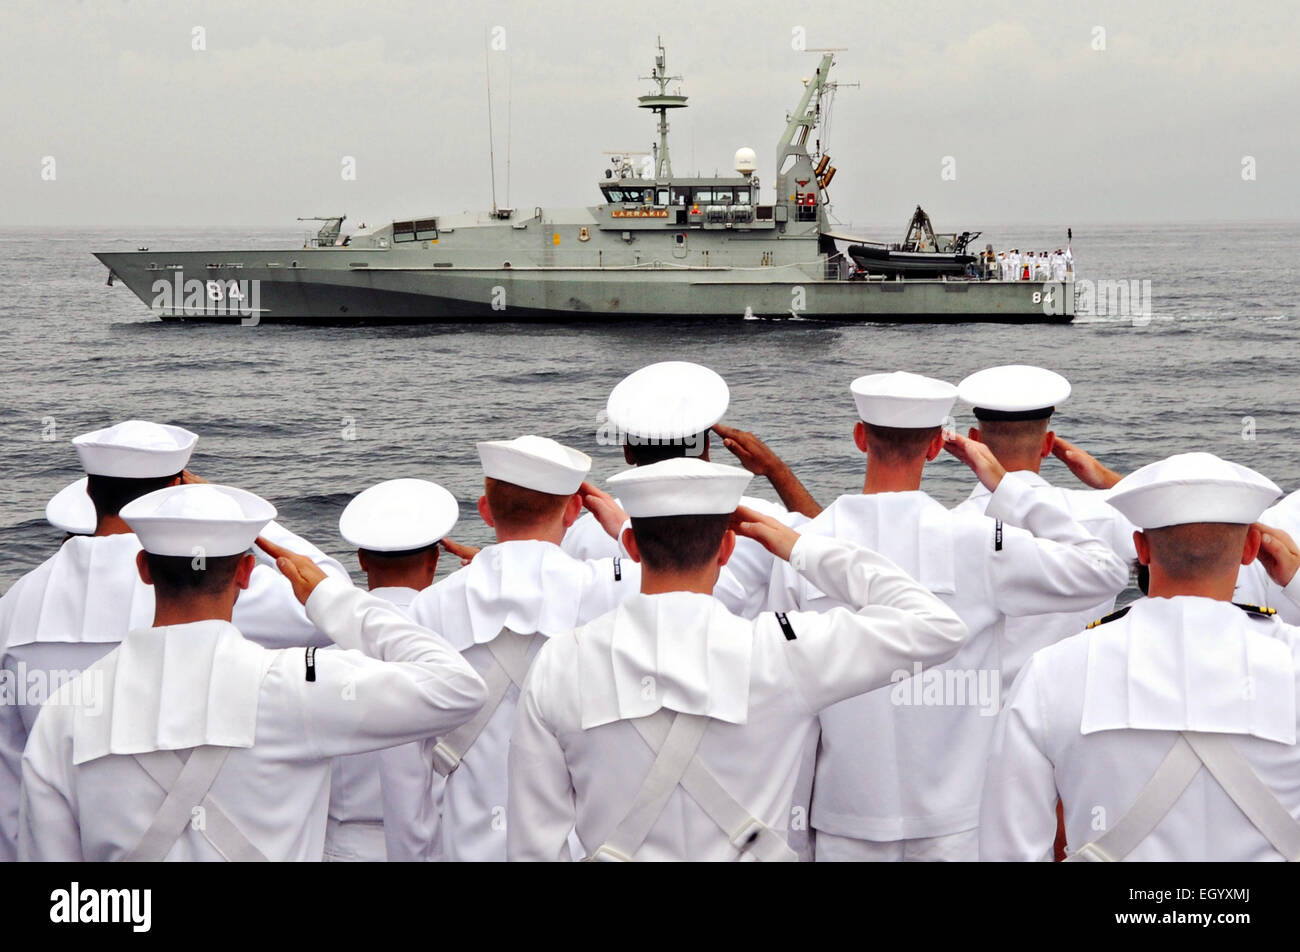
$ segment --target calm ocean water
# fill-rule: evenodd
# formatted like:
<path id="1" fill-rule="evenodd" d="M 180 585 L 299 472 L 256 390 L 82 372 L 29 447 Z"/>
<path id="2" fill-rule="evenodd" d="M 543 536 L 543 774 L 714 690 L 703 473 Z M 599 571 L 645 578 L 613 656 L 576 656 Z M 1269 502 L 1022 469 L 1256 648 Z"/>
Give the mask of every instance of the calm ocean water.
<path id="1" fill-rule="evenodd" d="M 482 486 L 474 442 L 530 432 L 553 437 L 592 454 L 598 481 L 621 469 L 621 452 L 594 440 L 608 390 L 623 376 L 647 362 L 690 359 L 722 372 L 733 392 L 727 423 L 756 431 L 784 456 L 821 502 L 860 488 L 864 460 L 850 440 L 855 414 L 847 384 L 862 373 L 904 369 L 952 380 L 991 364 L 1020 362 L 1044 365 L 1070 377 L 1075 390 L 1053 427 L 1122 472 L 1171 453 L 1203 449 L 1258 469 L 1290 491 L 1300 485 L 1300 422 L 1294 409 L 1294 365 L 1300 353 L 1299 275 L 1287 264 L 1300 240 L 1300 223 L 1075 227 L 1074 251 L 1081 278 L 1150 279 L 1153 318 L 1136 326 L 1131 319 L 1082 320 L 1067 326 L 825 324 L 806 320 L 574 327 L 517 325 L 342 328 L 163 325 L 124 286 L 105 287 L 106 272 L 89 252 L 147 245 L 200 247 L 297 246 L 302 236 L 293 230 L 0 230 L 0 431 L 5 449 L 3 510 L 0 514 L 0 591 L 50 555 L 61 537 L 42 516 L 47 499 L 80 474 L 70 437 L 132 416 L 180 424 L 201 435 L 191 467 L 212 481 L 241 485 L 274 501 L 286 525 L 353 565 L 337 531 L 337 517 L 350 497 L 376 481 L 402 476 L 428 477 L 447 486 L 461 501 L 460 541 L 482 544 L 490 540 L 473 507 Z M 952 458 L 942 457 L 927 469 L 926 488 L 947 505 L 961 500 L 971 487 L 970 473 Z M 1058 229 L 1006 226 L 988 229 L 979 244 L 1053 249 L 1063 241 Z M 1053 482 L 1073 480 L 1064 466 L 1052 458 L 1043 471 Z M 958 423 L 969 426 L 970 414 L 958 406 Z"/>

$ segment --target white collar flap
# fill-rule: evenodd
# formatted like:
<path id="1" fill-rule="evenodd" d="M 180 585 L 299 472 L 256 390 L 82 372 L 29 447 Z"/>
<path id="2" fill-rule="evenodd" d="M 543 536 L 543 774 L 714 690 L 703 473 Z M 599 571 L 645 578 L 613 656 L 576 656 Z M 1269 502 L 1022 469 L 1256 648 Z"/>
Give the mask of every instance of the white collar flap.
<path id="1" fill-rule="evenodd" d="M 640 590 L 640 567 L 628 559 L 576 560 L 550 542 L 523 540 L 496 544 L 484 548 L 470 564 L 419 595 L 412 606 L 416 619 L 448 640 L 457 650 L 492 641 L 504 628 L 524 635 L 538 633 L 548 636 L 566 633 L 613 608 L 625 597 Z"/>
<path id="2" fill-rule="evenodd" d="M 588 729 L 622 719 L 637 719 L 665 708 L 682 713 L 701 715 L 736 724 L 747 722 L 754 624 L 731 614 L 710 595 L 678 592 L 656 595 L 634 595 L 613 611 L 577 632 L 582 729 Z"/>
<path id="3" fill-rule="evenodd" d="M 17 601 L 10 627 L 10 646 L 39 642 L 84 643 L 118 642 L 126 630 L 151 624 L 154 611 L 153 589 L 140 580 L 134 559 L 141 546 L 133 533 L 97 537 L 79 536 L 66 540 L 49 560 L 14 587 Z"/>
<path id="4" fill-rule="evenodd" d="M 160 628 L 137 629 L 128 633 L 120 646 L 81 675 L 92 679 L 84 688 L 100 695 L 97 703 L 82 703 L 75 709 L 73 731 L 74 764 L 83 763 L 109 754 L 128 755 L 158 750 L 179 750 L 201 746 L 252 747 L 255 740 L 260 685 L 276 654 L 246 640 L 231 623 L 213 620 Z"/>
<path id="5" fill-rule="evenodd" d="M 1121 729 L 1213 732 L 1246 734 L 1287 744 L 1296 743 L 1296 688 L 1294 656 L 1283 626 L 1275 619 L 1254 616 L 1229 603 L 1199 597 L 1147 598 L 1135 603 L 1125 616 L 1090 630 L 1081 727 L 1082 734 Z"/>

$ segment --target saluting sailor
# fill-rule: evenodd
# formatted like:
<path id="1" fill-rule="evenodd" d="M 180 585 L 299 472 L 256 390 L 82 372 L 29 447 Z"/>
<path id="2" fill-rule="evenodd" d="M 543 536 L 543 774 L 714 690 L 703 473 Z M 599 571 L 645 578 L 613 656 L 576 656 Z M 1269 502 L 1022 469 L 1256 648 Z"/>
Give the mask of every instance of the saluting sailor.
<path id="1" fill-rule="evenodd" d="M 414 623 L 386 602 L 326 574 L 309 559 L 262 539 L 257 542 L 276 559 L 313 623 L 345 650 L 267 649 L 246 639 L 231 620 L 236 601 L 250 585 L 256 561 L 248 548 L 276 514 L 268 502 L 242 490 L 210 485 L 184 485 L 157 490 L 126 505 L 119 513 L 144 547 L 134 560 L 142 581 L 155 589 L 153 626 L 130 630 L 119 646 L 59 690 L 41 709 L 22 758 L 19 859 L 69 861 L 320 860 L 325 836 L 332 758 L 407 742 L 454 728 L 474 715 L 485 699 L 486 687 L 468 664 L 440 637 Z"/>
<path id="2" fill-rule="evenodd" d="M 1274 607 L 1283 621 L 1291 625 L 1300 625 L 1300 581 L 1288 576 L 1280 583 L 1276 580 L 1278 567 L 1300 559 L 1295 540 L 1300 537 L 1300 492 L 1293 492 L 1266 510 L 1259 518 L 1261 537 L 1259 557 L 1254 561 L 1240 568 L 1234 594 L 1234 601 Z"/>
<path id="3" fill-rule="evenodd" d="M 868 456 L 863 492 L 842 496 L 800 531 L 847 540 L 882 553 L 947 603 L 964 621 L 972 634 L 953 659 L 924 674 L 900 667 L 889 686 L 823 710 L 811 816 L 817 860 L 967 860 L 976 858 L 979 799 L 988 747 L 1001 697 L 996 634 L 1008 616 L 1087 608 L 1121 591 L 1129 575 L 1123 562 L 1021 473 L 1008 473 L 985 445 L 942 431 L 958 392 L 950 383 L 904 372 L 859 377 L 851 386 L 859 416 L 853 439 Z M 985 514 L 951 512 L 920 489 L 924 465 L 946 449 L 969 466 L 991 493 Z M 770 606 L 811 610 L 839 603 L 837 597 L 784 571 L 774 574 Z"/>
<path id="4" fill-rule="evenodd" d="M 963 379 L 958 386 L 959 400 L 972 406 L 978 425 L 969 429 L 969 438 L 987 446 L 1005 470 L 1017 472 L 1037 492 L 1072 514 L 1073 518 L 1130 567 L 1137 563 L 1133 539 L 1134 526 L 1116 509 L 1106 503 L 1106 491 L 1054 487 L 1039 474 L 1042 463 L 1056 448 L 1056 435 L 1050 428 L 1052 414 L 1072 393 L 1067 378 L 1044 368 L 1022 365 L 1006 365 L 981 370 Z M 1082 611 L 1008 617 L 996 639 L 1003 685 L 1009 687 L 1026 659 L 1037 649 L 1078 632 L 1090 621 L 1110 612 L 1114 606 L 1113 595 Z M 954 512 L 983 514 L 992 496 L 988 488 L 978 482 L 967 499 L 954 508 Z"/>
<path id="5" fill-rule="evenodd" d="M 459 511 L 455 498 L 440 485 L 420 478 L 392 479 L 367 488 L 348 503 L 338 521 L 341 538 L 354 547 L 370 592 L 407 614 L 416 595 L 433 583 L 438 563 L 439 543 L 457 522 Z M 391 857 L 386 844 L 387 830 L 381 785 L 381 761 L 392 758 L 391 772 L 407 771 L 422 778 L 420 745 L 413 743 L 391 749 L 337 758 L 333 767 L 324 858 L 328 861 L 377 861 L 409 859 L 398 832 L 394 830 L 395 846 Z"/>
<path id="6" fill-rule="evenodd" d="M 154 613 L 154 590 L 142 582 L 134 564 L 142 545 L 118 513 L 131 501 L 160 488 L 184 482 L 203 482 L 186 469 L 198 438 L 193 433 L 176 426 L 133 420 L 78 436 L 72 442 L 86 475 L 86 501 L 77 501 L 65 488 L 46 509 L 67 530 L 85 527 L 87 504 L 94 508 L 93 534 L 68 538 L 50 558 L 18 580 L 0 600 L 0 663 L 16 695 L 0 705 L 0 859 L 13 859 L 16 848 L 20 756 L 45 692 L 34 689 L 37 684 L 55 686 L 104 656 L 132 629 L 151 625 Z M 236 622 L 248 638 L 271 647 L 327 643 L 304 614 L 288 582 L 270 565 L 258 564 L 236 612 Z M 308 555 L 330 575 L 347 581 L 342 565 L 272 521 L 263 534 L 271 540 Z"/>
<path id="7" fill-rule="evenodd" d="M 1253 523 L 1281 491 L 1254 471 L 1205 453 L 1185 453 L 1143 467 L 1119 482 L 1109 501 L 1141 530 L 1135 539 L 1140 560 L 1150 568 L 1149 595 L 1083 631 L 1034 655 L 1022 671 L 1000 720 L 984 792 L 980 838 L 982 860 L 1051 860 L 1057 825 L 1054 805 L 1061 800 L 1070 860 L 1300 860 L 1300 747 L 1296 747 L 1300 630 L 1280 622 L 1271 611 L 1230 602 L 1239 566 L 1256 558 L 1261 532 Z M 1279 581 L 1289 581 L 1297 562 L 1279 568 Z"/>
<path id="8" fill-rule="evenodd" d="M 497 543 L 483 548 L 468 565 L 418 595 L 410 607 L 414 620 L 445 635 L 489 684 L 489 700 L 477 717 L 458 730 L 425 743 L 424 781 L 397 779 L 384 772 L 386 823 L 407 825 L 401 834 L 411 844 L 424 840 L 423 859 L 442 857 L 449 861 L 503 861 L 506 857 L 507 794 L 506 761 L 519 690 L 531 663 L 545 641 L 602 614 L 636 592 L 641 572 L 632 560 L 618 558 L 581 561 L 566 554 L 558 545 L 583 508 L 579 491 L 591 465 L 590 457 L 553 440 L 532 435 L 477 444 L 486 488 L 478 503 L 480 516 L 495 532 Z M 446 778 L 441 821 L 430 809 L 435 773 Z"/>
<path id="9" fill-rule="evenodd" d="M 550 637 L 534 663 L 520 702 L 509 758 L 509 856 L 513 861 L 569 859 L 566 837 L 573 826 L 596 860 L 791 860 L 796 856 L 785 841 L 791 798 L 803 749 L 815 731 L 818 709 L 887 682 L 893 670 L 948 658 L 966 634 L 956 615 L 888 560 L 873 552 L 830 538 L 803 535 L 758 512 L 737 507 L 751 474 L 697 459 L 674 459 L 635 468 L 609 480 L 632 519 L 624 543 L 643 568 L 640 593 L 578 630 Z M 734 550 L 736 531 L 794 565 L 810 582 L 850 606 L 822 613 L 764 614 L 753 620 L 738 618 L 712 595 L 719 571 Z"/>
<path id="10" fill-rule="evenodd" d="M 666 361 L 643 367 L 622 380 L 611 392 L 606 405 L 606 423 L 622 443 L 625 462 L 636 467 L 672 458 L 689 457 L 710 460 L 711 432 L 716 433 L 749 471 L 767 477 L 784 506 L 748 496 L 741 503 L 791 526 L 802 525 L 821 508 L 785 463 L 753 434 L 720 424 L 729 404 L 730 390 L 722 377 L 707 367 L 686 361 Z M 734 612 L 750 618 L 760 610 L 763 593 L 774 562 L 769 552 L 751 539 L 740 539 L 715 593 Z M 567 531 L 562 545 L 565 551 L 581 559 L 622 555 L 617 537 L 611 536 L 596 511 L 584 515 Z"/>

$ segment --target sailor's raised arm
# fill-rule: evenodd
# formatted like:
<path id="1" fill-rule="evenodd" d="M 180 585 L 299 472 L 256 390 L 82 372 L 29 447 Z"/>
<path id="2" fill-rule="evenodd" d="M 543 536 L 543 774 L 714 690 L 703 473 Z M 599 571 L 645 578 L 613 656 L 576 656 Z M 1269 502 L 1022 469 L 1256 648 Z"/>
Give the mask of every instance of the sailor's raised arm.
<path id="1" fill-rule="evenodd" d="M 1086 609 L 1121 592 L 1128 581 L 1128 567 L 1107 545 L 1076 521 L 1071 514 L 1046 495 L 1039 492 L 1021 472 L 1007 472 L 985 445 L 953 433 L 945 441 L 945 449 L 968 465 L 992 494 L 984 514 L 996 521 L 989 542 L 991 553 L 987 562 L 991 592 L 998 610 L 1010 617 Z M 999 522 L 1013 528 L 1004 530 Z"/>
<path id="2" fill-rule="evenodd" d="M 1120 474 L 1108 468 L 1093 456 L 1084 450 L 1056 434 L 1052 449 L 1053 454 L 1064 463 L 1079 480 L 1091 488 L 1104 490 L 1113 487 L 1122 478 Z"/>
<path id="3" fill-rule="evenodd" d="M 823 508 L 815 499 L 780 456 L 755 434 L 718 423 L 711 428 L 722 438 L 724 447 L 733 453 L 745 468 L 756 475 L 767 478 L 786 509 L 793 513 L 799 513 L 810 519 L 816 517 Z"/>
<path id="4" fill-rule="evenodd" d="M 295 534 L 274 520 L 270 520 L 259 533 L 260 537 L 294 553 L 307 557 L 329 576 L 350 582 L 350 575 L 341 563 L 307 540 Z M 185 469 L 180 480 L 182 484 L 199 484 L 209 482 L 189 469 Z M 254 554 L 260 563 L 275 569 L 275 559 L 263 550 L 254 549 Z"/>
<path id="5" fill-rule="evenodd" d="M 331 577 L 304 556 L 298 556 L 264 540 L 258 540 L 289 579 L 311 622 L 347 652 L 286 649 L 278 657 L 272 669 L 296 687 L 293 693 L 302 713 L 310 757 L 331 756 L 379 749 L 451 731 L 470 719 L 486 701 L 486 687 L 477 673 L 443 638 L 412 621 L 388 602 Z"/>
<path id="6" fill-rule="evenodd" d="M 951 659 L 968 635 L 968 628 L 947 605 L 883 555 L 849 542 L 823 536 L 805 535 L 742 507 L 733 523 L 738 533 L 757 539 L 825 595 L 849 607 L 820 612 L 797 612 L 781 618 L 763 615 L 761 624 L 780 627 L 791 668 L 801 693 L 812 711 L 888 684 L 899 671 L 911 675 L 917 662 L 927 667 Z"/>

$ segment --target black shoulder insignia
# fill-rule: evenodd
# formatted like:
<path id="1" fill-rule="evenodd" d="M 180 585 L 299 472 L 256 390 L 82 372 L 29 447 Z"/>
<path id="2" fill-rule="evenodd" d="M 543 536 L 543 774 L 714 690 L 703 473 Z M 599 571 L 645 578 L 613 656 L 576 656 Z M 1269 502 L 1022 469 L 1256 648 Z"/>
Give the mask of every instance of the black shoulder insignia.
<path id="1" fill-rule="evenodd" d="M 1003 547 L 1003 528 L 1001 520 L 995 520 L 995 534 L 994 539 L 995 547 L 995 551 L 1001 551 Z"/>
<path id="2" fill-rule="evenodd" d="M 621 581 L 621 560 L 617 557 L 613 557 L 613 573 L 615 581 Z"/>
<path id="3" fill-rule="evenodd" d="M 796 639 L 796 635 L 794 630 L 785 613 L 776 611 L 775 616 L 776 620 L 788 642 Z"/>
<path id="4" fill-rule="evenodd" d="M 1237 607 L 1250 614 L 1265 617 L 1275 616 L 1278 613 L 1276 609 L 1269 607 L 1264 607 L 1240 603 L 1232 603 Z"/>
<path id="5" fill-rule="evenodd" d="M 316 648 L 313 646 L 306 648 L 305 657 L 306 672 L 305 677 L 306 681 L 311 682 L 316 682 L 316 673 L 315 658 Z"/>
<path id="6" fill-rule="evenodd" d="M 1129 612 L 1131 605 L 1124 607 L 1104 616 L 1103 617 L 1088 624 L 1086 629 L 1092 629 L 1123 617 Z"/>

